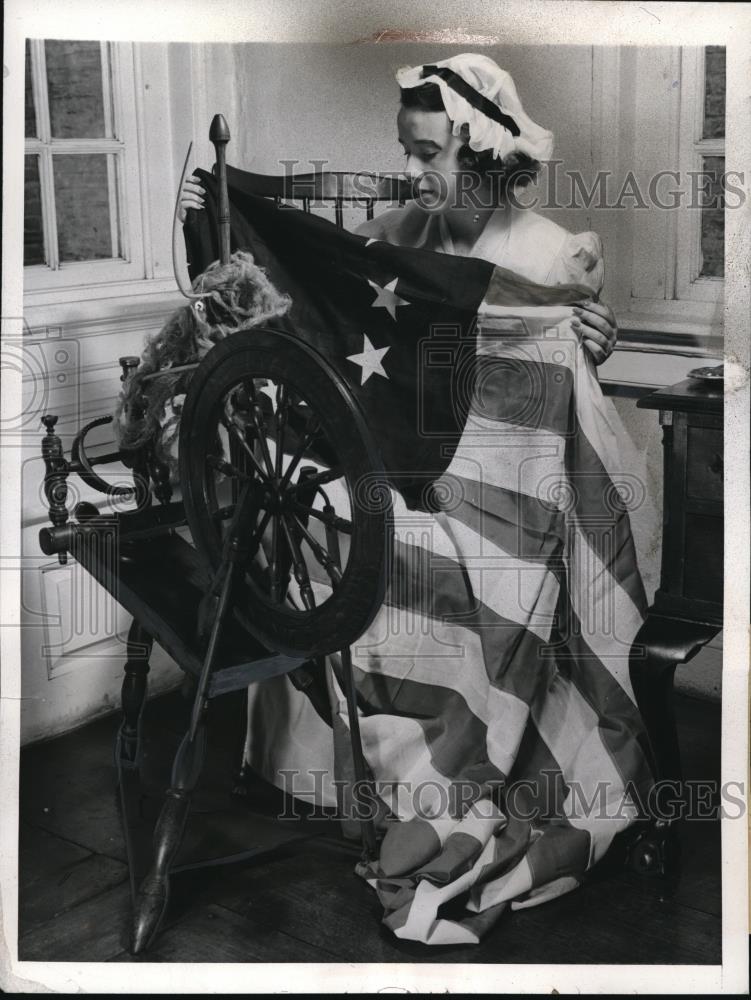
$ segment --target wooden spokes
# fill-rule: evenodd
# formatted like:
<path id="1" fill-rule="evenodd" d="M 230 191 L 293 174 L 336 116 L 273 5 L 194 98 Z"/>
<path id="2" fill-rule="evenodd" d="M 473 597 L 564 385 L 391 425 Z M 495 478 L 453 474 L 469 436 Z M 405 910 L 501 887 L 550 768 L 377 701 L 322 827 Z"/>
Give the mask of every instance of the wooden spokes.
<path id="1" fill-rule="evenodd" d="M 236 334 L 213 349 L 193 378 L 183 410 L 180 445 L 180 467 L 186 510 L 195 543 L 215 568 L 236 540 L 243 571 L 235 608 L 249 629 L 272 649 L 310 655 L 338 650 L 358 637 L 373 617 L 383 597 L 386 547 L 391 543 L 387 510 L 365 509 L 356 503 L 358 481 L 380 473 L 380 461 L 356 402 L 326 362 L 299 341 L 281 333 L 254 330 Z"/>

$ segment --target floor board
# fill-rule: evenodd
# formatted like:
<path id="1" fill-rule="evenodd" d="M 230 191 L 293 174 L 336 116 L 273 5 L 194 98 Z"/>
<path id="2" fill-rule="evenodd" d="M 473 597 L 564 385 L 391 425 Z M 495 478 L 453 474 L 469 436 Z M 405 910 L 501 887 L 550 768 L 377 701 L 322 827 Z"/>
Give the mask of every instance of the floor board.
<path id="1" fill-rule="evenodd" d="M 86 901 L 19 937 L 19 959 L 23 961 L 54 961 L 99 962 L 106 961 L 121 953 L 128 947 L 130 892 L 128 884 L 122 884 Z"/>
<path id="2" fill-rule="evenodd" d="M 193 908 L 183 921 L 166 929 L 141 961 L 150 962 L 184 962 L 186 953 L 191 955 L 190 961 L 200 963 L 229 962 L 261 962 L 268 963 L 333 961 L 335 957 L 323 955 L 320 950 L 266 923 L 260 923 L 249 926 L 248 922 L 231 911 L 215 904 L 210 904 Z M 122 952 L 115 960 L 128 961 L 133 957 Z"/>
<path id="3" fill-rule="evenodd" d="M 37 881 L 43 881 L 66 869 L 72 864 L 90 856 L 91 852 L 85 848 L 50 833 L 43 829 L 22 821 L 19 830 L 19 890 L 23 890 Z"/>
<path id="4" fill-rule="evenodd" d="M 718 821 L 689 821 L 682 826 L 683 874 L 676 886 L 645 880 L 623 869 L 613 854 L 579 890 L 539 907 L 506 912 L 478 946 L 431 948 L 397 939 L 381 926 L 381 911 L 374 893 L 354 872 L 360 849 L 342 839 L 339 825 L 329 817 L 279 821 L 284 795 L 259 779 L 246 802 L 231 796 L 232 768 L 238 744 L 239 699 L 233 696 L 212 702 L 209 751 L 179 863 L 187 868 L 173 877 L 169 912 L 159 938 L 142 959 L 128 953 L 130 891 L 111 753 L 118 717 L 105 718 L 55 740 L 25 749 L 21 759 L 21 824 L 19 834 L 19 956 L 21 960 L 147 962 L 317 962 L 660 963 L 717 964 L 721 959 L 720 831 Z M 141 844 L 145 858 L 174 753 L 187 723 L 187 702 L 176 693 L 147 703 L 144 719 L 143 785 L 137 793 L 141 817 L 133 826 L 134 841 Z M 686 778 L 707 781 L 719 777 L 720 706 L 680 697 L 678 717 Z M 238 863 L 192 869 L 193 863 L 245 851 L 254 844 L 265 851 L 262 856 Z"/>
<path id="5" fill-rule="evenodd" d="M 93 897 L 125 882 L 128 877 L 127 865 L 102 855 L 92 855 L 71 865 L 65 870 L 50 877 L 43 877 L 32 882 L 21 895 L 19 910 L 19 928 L 22 933 L 57 917 Z"/>

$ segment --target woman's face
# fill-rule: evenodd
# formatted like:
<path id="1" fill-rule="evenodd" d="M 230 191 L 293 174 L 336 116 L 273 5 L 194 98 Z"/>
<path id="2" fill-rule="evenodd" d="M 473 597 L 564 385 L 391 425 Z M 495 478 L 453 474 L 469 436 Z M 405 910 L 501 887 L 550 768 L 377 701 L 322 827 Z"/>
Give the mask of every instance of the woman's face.
<path id="1" fill-rule="evenodd" d="M 415 187 L 415 197 L 424 209 L 439 213 L 453 207 L 471 204 L 469 192 L 478 188 L 479 178 L 476 172 L 461 169 L 457 159 L 457 153 L 464 144 L 461 138 L 452 134 L 450 119 L 444 111 L 436 112 L 400 107 L 397 120 L 399 140 L 407 156 L 405 172 L 412 177 Z"/>

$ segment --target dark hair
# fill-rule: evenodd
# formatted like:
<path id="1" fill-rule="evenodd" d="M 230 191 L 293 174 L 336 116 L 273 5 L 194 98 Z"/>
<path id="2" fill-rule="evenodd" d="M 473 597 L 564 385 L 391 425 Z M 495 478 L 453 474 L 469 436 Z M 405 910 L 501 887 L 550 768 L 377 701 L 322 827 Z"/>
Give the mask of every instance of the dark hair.
<path id="1" fill-rule="evenodd" d="M 460 134 L 465 144 L 457 151 L 457 159 L 460 166 L 465 169 L 473 170 L 484 179 L 488 178 L 498 186 L 501 194 L 508 188 L 512 189 L 526 186 L 537 177 L 541 166 L 539 161 L 523 153 L 512 153 L 501 159 L 495 157 L 492 150 L 475 151 L 469 145 L 468 127 L 464 125 Z M 440 88 L 436 83 L 425 83 L 417 87 L 399 90 L 401 105 L 406 108 L 434 112 L 446 111 Z"/>

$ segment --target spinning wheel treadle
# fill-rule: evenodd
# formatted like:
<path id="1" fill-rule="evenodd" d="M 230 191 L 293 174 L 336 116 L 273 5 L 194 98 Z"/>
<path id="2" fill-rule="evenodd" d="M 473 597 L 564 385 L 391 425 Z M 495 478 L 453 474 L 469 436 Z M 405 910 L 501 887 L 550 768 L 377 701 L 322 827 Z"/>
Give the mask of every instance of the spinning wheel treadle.
<path id="1" fill-rule="evenodd" d="M 235 333 L 212 349 L 192 379 L 182 412 L 179 455 L 185 510 L 196 547 L 219 577 L 231 543 L 239 547 L 232 602 L 234 614 L 267 648 L 294 655 L 317 656 L 338 651 L 355 641 L 372 621 L 383 599 L 388 535 L 385 479 L 374 503 L 372 486 L 382 466 L 359 406 L 344 381 L 315 350 L 289 334 L 264 328 Z M 340 539 L 344 543 L 345 563 L 340 566 Z"/>

